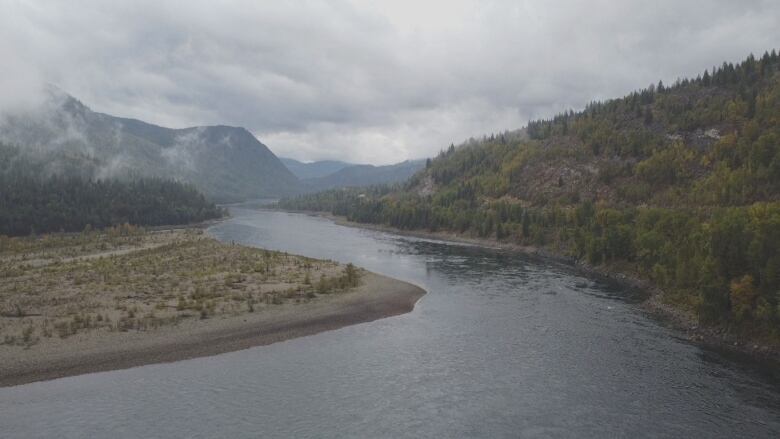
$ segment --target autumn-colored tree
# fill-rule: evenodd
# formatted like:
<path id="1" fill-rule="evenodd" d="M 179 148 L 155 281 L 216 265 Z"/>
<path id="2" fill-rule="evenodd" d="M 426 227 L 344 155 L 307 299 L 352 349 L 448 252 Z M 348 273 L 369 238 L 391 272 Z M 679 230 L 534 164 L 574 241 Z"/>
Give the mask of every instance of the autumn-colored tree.
<path id="1" fill-rule="evenodd" d="M 751 318 L 755 307 L 755 303 L 757 295 L 752 275 L 745 275 L 740 278 L 733 280 L 730 285 L 730 299 L 732 311 L 732 315 L 735 321 L 739 323 Z"/>

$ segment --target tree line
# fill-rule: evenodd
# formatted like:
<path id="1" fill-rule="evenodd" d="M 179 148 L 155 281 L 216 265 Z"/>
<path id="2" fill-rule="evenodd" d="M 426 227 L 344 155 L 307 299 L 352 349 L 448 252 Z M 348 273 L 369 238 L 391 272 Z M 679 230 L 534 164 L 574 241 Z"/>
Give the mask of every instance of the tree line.
<path id="1" fill-rule="evenodd" d="M 154 226 L 192 223 L 224 216 L 224 210 L 210 202 L 192 186 L 169 180 L 151 178 L 130 180 L 98 179 L 76 173 L 54 174 L 46 175 L 45 163 L 24 155 L 20 148 L 0 144 L 0 235 L 27 235 L 33 233 L 64 232 L 82 231 L 86 228 L 101 228 L 128 223 L 133 225 Z"/>

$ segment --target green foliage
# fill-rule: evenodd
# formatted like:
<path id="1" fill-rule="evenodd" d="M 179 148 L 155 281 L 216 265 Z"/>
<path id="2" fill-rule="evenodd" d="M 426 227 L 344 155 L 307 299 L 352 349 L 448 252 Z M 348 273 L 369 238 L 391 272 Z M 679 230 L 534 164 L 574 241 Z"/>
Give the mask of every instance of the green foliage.
<path id="1" fill-rule="evenodd" d="M 350 263 L 346 265 L 342 274 L 338 276 L 327 278 L 322 274 L 316 286 L 316 293 L 321 294 L 329 294 L 338 291 L 344 291 L 359 285 L 361 273 L 353 264 Z"/>
<path id="2" fill-rule="evenodd" d="M 663 149 L 654 151 L 651 156 L 638 164 L 636 168 L 637 177 L 656 187 L 678 183 L 690 177 L 689 170 L 695 158 L 695 153 L 691 150 L 686 148 L 683 144 L 678 142 L 670 147 Z"/>

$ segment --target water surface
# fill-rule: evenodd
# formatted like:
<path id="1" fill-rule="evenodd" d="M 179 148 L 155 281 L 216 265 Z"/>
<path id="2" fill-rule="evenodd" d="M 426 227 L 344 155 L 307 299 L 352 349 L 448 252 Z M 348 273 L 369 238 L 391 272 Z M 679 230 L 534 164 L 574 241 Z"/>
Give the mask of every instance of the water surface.
<path id="1" fill-rule="evenodd" d="M 587 279 L 566 267 L 502 251 L 399 236 L 339 226 L 322 218 L 234 207 L 232 218 L 212 227 L 209 232 L 223 240 L 353 263 L 377 272 L 416 283 L 428 291 L 412 313 L 267 346 L 211 357 L 68 378 L 0 389 L 0 437 L 301 437 L 308 438 L 331 437 L 702 437 L 780 437 L 780 384 L 770 374 L 748 361 L 730 359 L 690 344 L 637 309 L 635 293 Z"/>

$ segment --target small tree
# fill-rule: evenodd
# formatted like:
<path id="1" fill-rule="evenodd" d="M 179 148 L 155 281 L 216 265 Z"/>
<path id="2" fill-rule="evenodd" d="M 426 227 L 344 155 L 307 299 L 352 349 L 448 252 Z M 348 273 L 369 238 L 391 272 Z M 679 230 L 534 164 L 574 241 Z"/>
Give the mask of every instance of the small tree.
<path id="1" fill-rule="evenodd" d="M 523 216 L 522 223 L 522 232 L 523 238 L 528 238 L 530 235 L 530 218 L 527 211 L 525 211 Z"/>
<path id="2" fill-rule="evenodd" d="M 653 122 L 653 115 L 652 111 L 650 107 L 649 107 L 645 109 L 644 118 L 644 124 L 647 125 L 651 125 Z"/>
<path id="3" fill-rule="evenodd" d="M 348 286 L 356 286 L 358 282 L 358 275 L 356 267 L 350 262 L 345 268 L 345 274 L 346 282 Z"/>
<path id="4" fill-rule="evenodd" d="M 326 278 L 324 274 L 321 274 L 320 278 L 317 284 L 317 293 L 322 294 L 327 294 L 329 289 L 328 283 Z"/>

